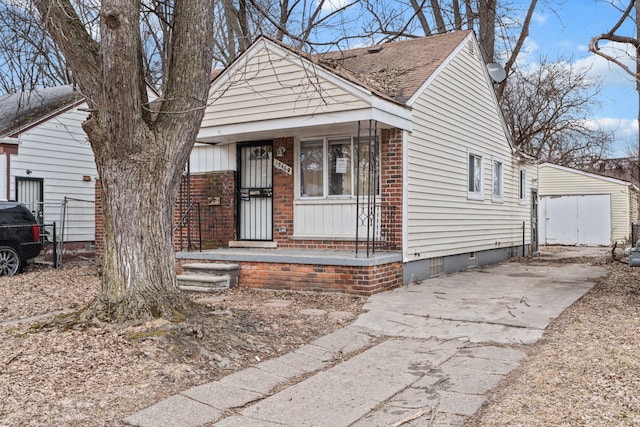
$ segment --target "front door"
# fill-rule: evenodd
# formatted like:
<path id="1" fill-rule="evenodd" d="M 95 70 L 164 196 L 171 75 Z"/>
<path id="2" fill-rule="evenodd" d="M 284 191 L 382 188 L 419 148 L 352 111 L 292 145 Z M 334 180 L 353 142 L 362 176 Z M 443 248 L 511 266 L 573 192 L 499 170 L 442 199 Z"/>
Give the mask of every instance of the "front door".
<path id="1" fill-rule="evenodd" d="M 273 153 L 271 140 L 259 142 L 238 144 L 238 206 L 237 235 L 239 240 L 269 241 L 273 240 L 273 190 L 272 186 L 273 170 L 272 165 Z"/>
<path id="2" fill-rule="evenodd" d="M 39 222 L 42 223 L 44 214 L 43 209 L 43 178 L 16 177 L 15 183 L 16 201 L 24 204 L 34 215 Z"/>

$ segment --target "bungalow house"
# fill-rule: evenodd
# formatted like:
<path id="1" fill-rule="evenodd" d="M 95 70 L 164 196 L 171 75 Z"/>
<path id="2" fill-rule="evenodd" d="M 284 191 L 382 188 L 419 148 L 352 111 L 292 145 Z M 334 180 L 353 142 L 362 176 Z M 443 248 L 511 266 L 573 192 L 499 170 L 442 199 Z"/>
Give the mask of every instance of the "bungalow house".
<path id="1" fill-rule="evenodd" d="M 493 87 L 475 37 L 470 30 L 312 56 L 261 36 L 247 51 L 213 80 L 203 122 L 190 161 L 190 197 L 212 214 L 214 239 L 221 247 L 217 249 L 177 254 L 179 266 L 192 262 L 238 263 L 240 286 L 286 289 L 341 291 L 366 295 L 429 277 L 496 262 L 537 250 L 537 164 L 511 147 Z"/>
<path id="2" fill-rule="evenodd" d="M 598 245 L 609 246 L 615 242 L 628 243 L 632 235 L 631 224 L 638 221 L 638 200 L 639 188 L 630 182 L 544 162 L 539 166 L 540 226 L 540 240 L 544 244 L 579 245 Z"/>
<path id="3" fill-rule="evenodd" d="M 88 113 L 81 109 L 87 106 L 83 98 L 70 86 L 61 86 L 34 91 L 0 96 L 0 200 L 17 200 L 27 205 L 43 224 L 58 224 L 57 233 L 64 233 L 65 250 L 82 251 L 91 250 L 95 240 L 94 189 L 95 179 L 97 174 L 92 151 L 81 125 Z"/>

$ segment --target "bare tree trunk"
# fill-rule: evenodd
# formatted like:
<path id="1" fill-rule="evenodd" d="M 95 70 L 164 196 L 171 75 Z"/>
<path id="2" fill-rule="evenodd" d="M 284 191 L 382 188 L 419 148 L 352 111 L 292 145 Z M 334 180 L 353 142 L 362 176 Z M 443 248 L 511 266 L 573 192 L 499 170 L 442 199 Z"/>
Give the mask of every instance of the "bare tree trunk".
<path id="1" fill-rule="evenodd" d="M 487 63 L 494 62 L 495 52 L 496 11 L 496 4 L 497 0 L 478 0 L 478 7 L 479 31 L 479 42 L 481 51 L 484 59 Z"/>
<path id="2" fill-rule="evenodd" d="M 428 36 L 432 34 L 431 29 L 428 22 L 423 10 L 425 0 L 424 0 L 419 4 L 417 0 L 411 0 L 411 4 L 418 19 L 423 29 L 425 36 Z"/>
<path id="3" fill-rule="evenodd" d="M 436 31 L 439 35 L 446 32 L 446 25 L 444 20 L 441 8 L 438 0 L 431 0 L 431 5 L 433 13 L 434 18 L 436 23 Z"/>
<path id="4" fill-rule="evenodd" d="M 458 0 L 452 0 L 452 6 L 454 18 L 454 28 L 457 30 L 462 30 L 463 28 L 462 14 L 460 9 L 460 5 Z"/>
<path id="5" fill-rule="evenodd" d="M 135 0 L 103 0 L 100 12 L 100 42 L 93 40 L 87 33 L 68 0 L 34 0 L 52 38 L 64 53 L 92 110 L 91 114 L 83 125 L 93 149 L 101 181 L 104 218 L 104 254 L 101 292 L 82 314 L 83 319 L 115 322 L 142 321 L 157 317 L 180 318 L 189 306 L 177 287 L 173 241 L 173 214 L 181 172 L 194 143 L 206 104 L 213 51 L 213 1 L 185 0 L 175 3 L 171 53 L 164 97 L 152 106 L 147 99 L 139 24 L 140 2 Z"/>

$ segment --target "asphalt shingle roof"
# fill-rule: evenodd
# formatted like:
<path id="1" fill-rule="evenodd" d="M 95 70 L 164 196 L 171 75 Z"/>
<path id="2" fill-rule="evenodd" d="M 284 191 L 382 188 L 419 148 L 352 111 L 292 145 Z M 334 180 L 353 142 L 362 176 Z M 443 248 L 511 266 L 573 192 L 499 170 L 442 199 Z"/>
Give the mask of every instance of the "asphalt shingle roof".
<path id="1" fill-rule="evenodd" d="M 0 96 L 0 137 L 7 136 L 24 127 L 59 109 L 72 104 L 82 96 L 70 86 L 57 86 L 59 87 L 46 88 L 28 92 L 24 92 Z"/>
<path id="2" fill-rule="evenodd" d="M 375 46 L 340 51 L 336 51 L 314 56 L 315 60 L 321 65 L 350 80 L 377 93 L 401 103 L 406 103 L 464 39 L 469 35 L 470 31 L 459 31 L 449 33 L 402 41 L 397 41 Z"/>

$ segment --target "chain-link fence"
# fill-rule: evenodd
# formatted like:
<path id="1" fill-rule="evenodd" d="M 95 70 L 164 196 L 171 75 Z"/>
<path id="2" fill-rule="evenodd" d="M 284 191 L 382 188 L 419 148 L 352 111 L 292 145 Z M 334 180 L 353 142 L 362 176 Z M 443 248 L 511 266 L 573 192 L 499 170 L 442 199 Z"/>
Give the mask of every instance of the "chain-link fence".
<path id="1" fill-rule="evenodd" d="M 95 249 L 95 204 L 93 200 L 86 200 L 66 197 L 62 200 L 37 203 L 32 206 L 27 205 L 41 225 L 44 249 L 38 260 L 58 267 L 62 265 L 64 259 L 82 255 L 93 256 Z"/>

